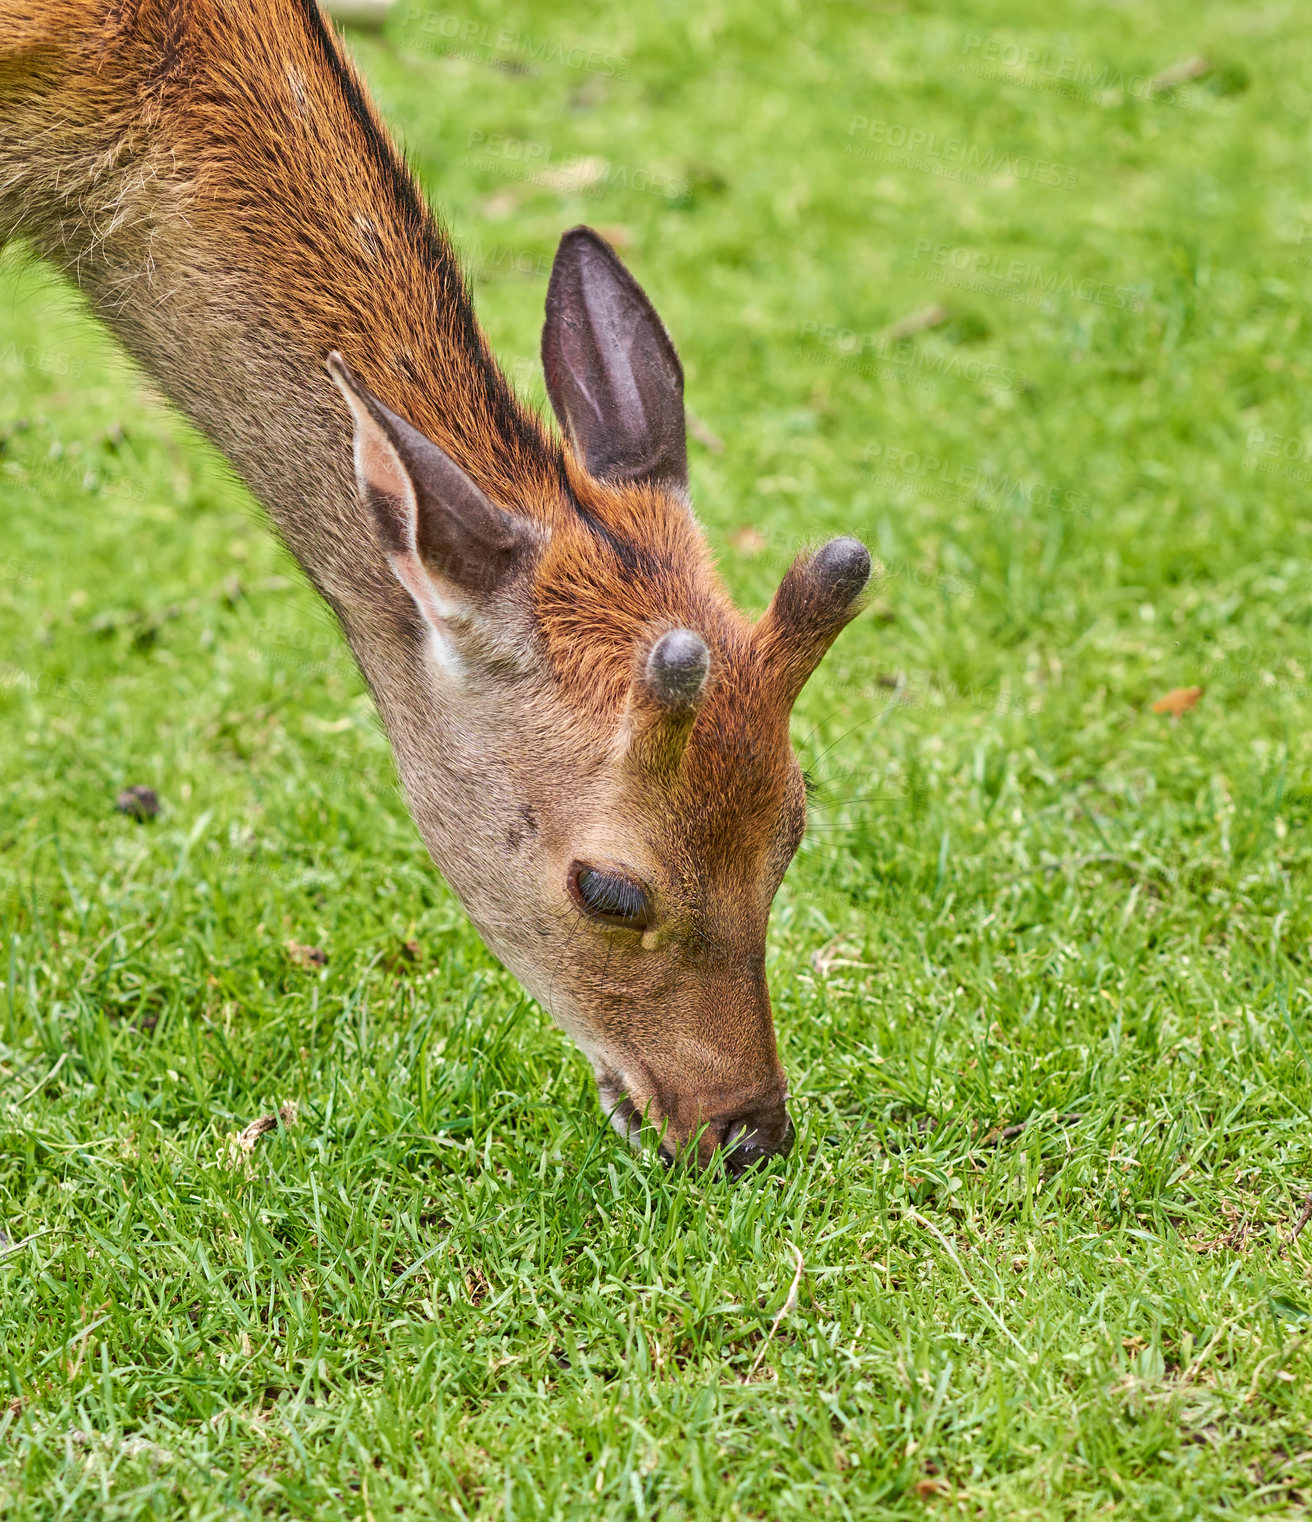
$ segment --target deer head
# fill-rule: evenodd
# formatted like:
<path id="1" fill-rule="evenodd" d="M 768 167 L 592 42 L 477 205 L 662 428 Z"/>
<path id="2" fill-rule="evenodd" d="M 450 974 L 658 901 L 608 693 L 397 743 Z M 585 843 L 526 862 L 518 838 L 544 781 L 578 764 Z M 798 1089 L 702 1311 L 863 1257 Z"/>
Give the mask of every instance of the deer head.
<path id="1" fill-rule="evenodd" d="M 864 546 L 842 538 L 795 562 L 755 626 L 737 612 L 720 583 L 689 505 L 681 367 L 668 335 L 642 290 L 601 237 L 581 227 L 563 237 L 550 280 L 542 352 L 549 396 L 568 445 L 564 460 L 567 512 L 533 500 L 493 500 L 450 456 L 371 394 L 336 353 L 328 366 L 353 415 L 356 482 L 393 572 L 410 597 L 428 700 L 443 714 L 442 754 L 406 779 L 412 808 L 434 855 L 488 943 L 591 1059 L 603 1104 L 622 1133 L 654 1126 L 666 1156 L 724 1157 L 731 1173 L 789 1147 L 792 1136 L 766 978 L 765 951 L 769 906 L 805 829 L 805 791 L 787 729 L 792 702 L 856 607 L 871 566 Z"/>
<path id="2" fill-rule="evenodd" d="M 726 1156 L 731 1171 L 788 1146 L 790 1130 L 764 966 L 768 908 L 805 826 L 805 791 L 787 734 L 791 703 L 855 607 L 870 566 L 863 546 L 840 539 L 797 561 L 754 626 L 731 605 L 689 506 L 680 361 L 646 297 L 604 241 L 583 227 L 564 236 L 550 281 L 542 354 L 563 444 L 516 400 L 487 347 L 454 254 L 330 30 L 310 0 L 194 0 L 112 6 L 80 0 L 0 27 L 0 98 L 0 243 L 18 235 L 69 275 L 165 392 L 217 443 L 271 513 L 285 541 L 341 620 L 390 736 L 409 804 L 428 848 L 491 948 L 577 1041 L 593 1063 L 603 1102 L 622 1132 L 654 1125 L 666 1155 Z M 353 418 L 353 465 L 341 408 L 321 378 L 324 358 Z"/>

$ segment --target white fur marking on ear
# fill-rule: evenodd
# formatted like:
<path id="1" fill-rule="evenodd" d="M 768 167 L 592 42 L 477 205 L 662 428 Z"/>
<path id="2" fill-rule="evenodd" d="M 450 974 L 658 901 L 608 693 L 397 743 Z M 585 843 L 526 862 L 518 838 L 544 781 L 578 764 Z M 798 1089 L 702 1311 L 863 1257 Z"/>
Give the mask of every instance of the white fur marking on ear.
<path id="1" fill-rule="evenodd" d="M 416 554 L 391 554 L 388 559 L 398 579 L 410 594 L 429 627 L 429 653 L 435 665 L 447 679 L 462 676 L 464 668 L 459 652 L 447 628 L 446 619 L 457 612 L 456 607 L 445 605 L 426 569 Z"/>
<path id="2" fill-rule="evenodd" d="M 329 373 L 351 411 L 354 423 L 353 460 L 358 490 L 366 503 L 374 493 L 398 504 L 401 512 L 392 519 L 400 530 L 407 551 L 414 553 L 416 542 L 417 502 L 412 482 L 391 442 L 347 381 L 343 372 L 332 360 L 339 356 L 330 357 Z"/>
<path id="3" fill-rule="evenodd" d="M 428 655 L 433 665 L 439 670 L 444 681 L 451 682 L 463 680 L 466 673 L 466 666 L 459 650 L 437 627 L 430 626 L 428 646 Z"/>
<path id="4" fill-rule="evenodd" d="M 400 511 L 392 520 L 401 531 L 404 549 L 387 553 L 389 565 L 433 631 L 432 652 L 441 668 L 451 673 L 459 668 L 459 659 L 444 622 L 456 609 L 445 605 L 416 550 L 417 503 L 413 484 L 392 443 L 334 365 L 329 364 L 330 373 L 351 410 L 354 422 L 353 458 L 358 490 L 367 502 L 371 495 L 381 496 L 399 505 Z"/>
<path id="5" fill-rule="evenodd" d="M 387 561 L 429 626 L 428 653 L 437 671 L 447 680 L 461 677 L 465 668 L 459 651 L 451 635 L 446 621 L 461 614 L 461 605 L 444 597 L 419 556 L 416 542 L 418 507 L 413 483 L 393 443 L 348 383 L 340 366 L 340 357 L 334 354 L 329 360 L 328 371 L 353 414 L 354 425 L 353 458 L 357 489 L 365 502 L 382 498 L 397 509 L 387 513 L 392 528 L 402 542 L 402 548 L 386 550 Z"/>
<path id="6" fill-rule="evenodd" d="M 444 605 L 430 576 L 416 553 L 393 554 L 388 557 L 395 574 L 412 597 L 428 622 L 441 630 L 445 620 L 456 612 L 455 607 Z"/>

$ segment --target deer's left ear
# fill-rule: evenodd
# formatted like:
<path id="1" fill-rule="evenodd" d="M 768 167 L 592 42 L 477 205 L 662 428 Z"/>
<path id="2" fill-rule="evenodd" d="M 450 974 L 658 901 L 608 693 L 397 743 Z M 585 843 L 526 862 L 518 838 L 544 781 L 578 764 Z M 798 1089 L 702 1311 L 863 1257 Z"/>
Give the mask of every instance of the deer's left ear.
<path id="1" fill-rule="evenodd" d="M 532 527 L 496 506 L 446 453 L 370 393 L 336 352 L 328 356 L 327 369 L 350 407 L 354 421 L 354 463 L 358 491 L 375 518 L 382 546 L 396 575 L 410 593 L 422 613 L 438 632 L 449 636 L 448 621 L 476 618 L 490 597 L 521 568 L 538 546 Z"/>
<path id="2" fill-rule="evenodd" d="M 550 277 L 542 342 L 542 357 L 548 394 L 561 427 L 591 475 L 602 481 L 647 482 L 685 495 L 688 488 L 682 367 L 668 334 L 644 292 L 606 242 L 588 227 L 576 227 L 562 237 Z"/>

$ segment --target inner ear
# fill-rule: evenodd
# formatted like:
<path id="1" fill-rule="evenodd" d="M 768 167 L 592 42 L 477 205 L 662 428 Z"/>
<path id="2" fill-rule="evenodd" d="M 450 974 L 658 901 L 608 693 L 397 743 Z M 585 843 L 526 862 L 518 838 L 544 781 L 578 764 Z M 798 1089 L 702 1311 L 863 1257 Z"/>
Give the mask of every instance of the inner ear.
<path id="1" fill-rule="evenodd" d="M 547 391 L 560 425 L 591 475 L 602 481 L 649 483 L 683 494 L 688 490 L 682 368 L 672 341 L 644 292 L 607 243 L 588 227 L 576 227 L 564 235 L 557 252 L 548 286 L 542 355 Z"/>

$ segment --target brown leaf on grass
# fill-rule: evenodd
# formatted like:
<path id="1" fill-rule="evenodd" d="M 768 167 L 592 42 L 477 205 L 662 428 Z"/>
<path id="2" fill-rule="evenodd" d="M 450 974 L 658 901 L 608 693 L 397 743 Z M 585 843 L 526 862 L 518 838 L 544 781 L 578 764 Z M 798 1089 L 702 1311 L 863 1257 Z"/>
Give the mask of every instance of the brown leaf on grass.
<path id="1" fill-rule="evenodd" d="M 1001 1126 L 993 1126 L 978 1140 L 977 1148 L 995 1147 L 1012 1140 L 1023 1134 L 1032 1122 L 1046 1120 L 1061 1126 L 1077 1124 L 1083 1117 L 1083 1112 L 1064 1112 L 1064 1113 L 1031 1117 L 1023 1121 Z"/>
<path id="2" fill-rule="evenodd" d="M 277 1118 L 274 1114 L 256 1118 L 234 1137 L 234 1146 L 240 1153 L 248 1155 L 253 1151 L 258 1139 L 269 1131 L 277 1128 Z"/>
<path id="3" fill-rule="evenodd" d="M 1150 93 L 1160 93 L 1210 73 L 1214 65 L 1202 54 L 1193 54 L 1162 70 L 1150 83 L 1149 89 Z"/>
<path id="4" fill-rule="evenodd" d="M 951 315 L 947 307 L 938 302 L 909 313 L 894 322 L 884 331 L 883 338 L 895 342 L 941 325 L 947 322 Z"/>
<path id="5" fill-rule="evenodd" d="M 126 1458 L 149 1457 L 154 1463 L 176 1463 L 175 1453 L 141 1436 L 125 1436 L 118 1438 L 102 1433 L 74 1428 L 68 1431 L 67 1438 L 71 1445 L 80 1449 L 98 1448 L 106 1453 L 119 1452 Z"/>
<path id="6" fill-rule="evenodd" d="M 298 1103 L 293 1100 L 282 1105 L 276 1114 L 261 1116 L 252 1121 L 240 1133 L 231 1133 L 220 1148 L 220 1159 L 227 1167 L 235 1167 L 249 1159 L 261 1137 L 277 1128 L 280 1121 L 284 1129 L 289 1129 L 298 1122 Z"/>
<path id="7" fill-rule="evenodd" d="M 299 943 L 292 939 L 284 943 L 290 959 L 294 965 L 303 968 L 315 968 L 325 966 L 328 960 L 326 952 L 320 948 Z"/>
<path id="8" fill-rule="evenodd" d="M 424 957 L 423 948 L 419 941 L 409 938 L 383 957 L 382 964 L 385 970 L 392 975 L 398 975 L 420 964 Z"/>
<path id="9" fill-rule="evenodd" d="M 477 1267 L 467 1270 L 464 1277 L 466 1289 L 470 1299 L 470 1303 L 476 1306 L 481 1304 L 489 1292 L 490 1287 L 487 1279 L 481 1268 Z"/>
<path id="10" fill-rule="evenodd" d="M 1193 709 L 1203 694 L 1204 689 L 1200 686 L 1175 688 L 1151 704 L 1153 713 L 1168 714 L 1174 719 Z"/>
<path id="11" fill-rule="evenodd" d="M 846 967 L 864 969 L 873 968 L 877 965 L 859 959 L 860 946 L 841 935 L 832 939 L 813 954 L 811 961 L 814 970 L 824 978 L 834 969 Z"/>
<path id="12" fill-rule="evenodd" d="M 940 1477 L 928 1475 L 916 1482 L 915 1491 L 918 1498 L 926 1501 L 949 1494 L 950 1489 L 946 1482 Z"/>
<path id="13" fill-rule="evenodd" d="M 696 441 L 715 454 L 724 453 L 725 445 L 723 439 L 700 418 L 690 410 L 686 410 L 685 415 L 688 432 Z"/>
<path id="14" fill-rule="evenodd" d="M 479 213 L 487 219 L 498 221 L 504 219 L 516 211 L 525 189 L 517 187 L 504 187 L 482 200 L 479 205 Z"/>
<path id="15" fill-rule="evenodd" d="M 160 811 L 158 796 L 152 788 L 138 784 L 124 789 L 116 796 L 115 810 L 141 822 L 156 817 Z"/>
<path id="16" fill-rule="evenodd" d="M 1250 1240 L 1260 1228 L 1261 1224 L 1252 1213 L 1248 1213 L 1230 1201 L 1222 1201 L 1222 1214 L 1230 1225 L 1230 1230 L 1216 1237 L 1199 1239 L 1193 1245 L 1195 1251 L 1202 1255 L 1223 1249 L 1239 1253 L 1246 1252 Z"/>
<path id="17" fill-rule="evenodd" d="M 289 1128 L 297 1123 L 298 1115 L 298 1105 L 296 1101 L 289 1101 L 280 1107 L 276 1115 L 262 1116 L 253 1121 L 240 1133 L 235 1138 L 235 1144 L 244 1153 L 249 1154 L 254 1148 L 259 1138 L 270 1131 L 276 1129 L 280 1120 L 284 1128 Z"/>
<path id="18" fill-rule="evenodd" d="M 765 536 L 757 529 L 750 525 L 743 525 L 728 534 L 729 543 L 740 553 L 749 558 L 753 557 L 763 549 L 767 542 Z"/>

